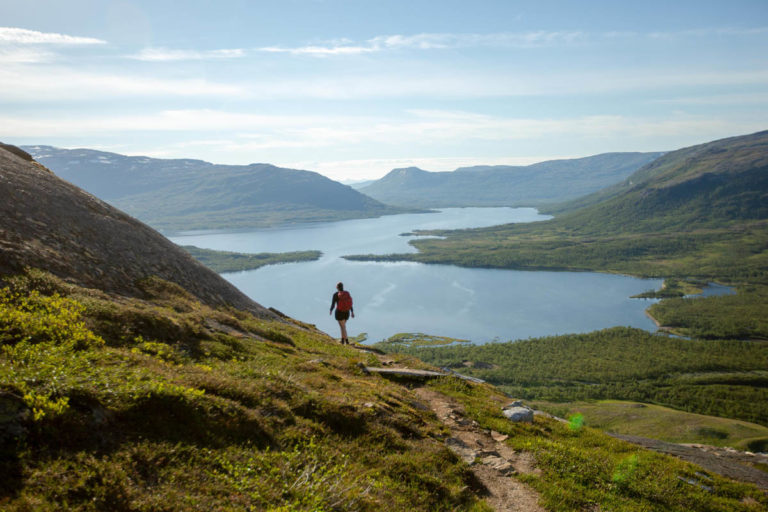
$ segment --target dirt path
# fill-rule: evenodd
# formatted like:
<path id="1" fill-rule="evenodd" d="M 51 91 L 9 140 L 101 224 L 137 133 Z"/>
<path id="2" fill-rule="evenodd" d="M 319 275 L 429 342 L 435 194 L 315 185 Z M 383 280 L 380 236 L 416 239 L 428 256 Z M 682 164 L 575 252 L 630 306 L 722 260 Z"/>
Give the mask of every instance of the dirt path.
<path id="1" fill-rule="evenodd" d="M 428 388 L 418 388 L 413 391 L 418 399 L 426 404 L 451 431 L 451 435 L 445 443 L 459 456 L 470 465 L 476 477 L 487 489 L 486 501 L 498 512 L 537 512 L 546 510 L 538 505 L 538 493 L 510 476 L 517 473 L 537 473 L 530 455 L 516 452 L 504 443 L 508 436 L 481 428 L 476 422 L 467 418 L 460 404 L 453 399 Z"/>
<path id="2" fill-rule="evenodd" d="M 701 445 L 690 445 L 670 443 L 642 437 L 609 433 L 609 435 L 655 451 L 668 454 L 698 465 L 707 470 L 738 481 L 752 483 L 763 489 L 768 489 L 768 473 L 754 467 L 759 464 L 768 465 L 768 455 L 737 451 L 732 449 Z"/>

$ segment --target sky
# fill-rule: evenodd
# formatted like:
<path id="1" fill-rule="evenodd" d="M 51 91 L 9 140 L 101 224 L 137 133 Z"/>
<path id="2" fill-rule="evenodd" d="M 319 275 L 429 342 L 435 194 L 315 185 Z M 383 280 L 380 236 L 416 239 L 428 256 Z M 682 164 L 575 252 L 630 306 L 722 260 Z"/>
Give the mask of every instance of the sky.
<path id="1" fill-rule="evenodd" d="M 217 0 L 0 0 L 0 141 L 14 144 L 85 148 L 162 158 L 196 158 L 223 164 L 267 163 L 316 171 L 337 180 L 375 179 L 396 167 L 417 166 L 430 171 L 448 171 L 466 165 L 521 165 L 549 159 L 578 157 L 616 151 L 663 151 L 768 129 L 768 0 L 645 0 L 639 3 L 610 0 L 438 0 Z"/>

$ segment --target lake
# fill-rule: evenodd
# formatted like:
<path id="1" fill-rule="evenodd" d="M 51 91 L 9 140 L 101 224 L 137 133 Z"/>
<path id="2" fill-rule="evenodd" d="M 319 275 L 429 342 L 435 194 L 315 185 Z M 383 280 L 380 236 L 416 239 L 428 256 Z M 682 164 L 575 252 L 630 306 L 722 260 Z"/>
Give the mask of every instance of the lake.
<path id="1" fill-rule="evenodd" d="M 353 296 L 356 317 L 348 322 L 349 336 L 368 332 L 368 342 L 373 343 L 400 332 L 418 332 L 471 340 L 477 343 L 591 331 L 613 326 L 632 326 L 653 331 L 656 326 L 643 312 L 654 300 L 630 299 L 631 295 L 660 287 L 663 280 L 584 272 L 560 272 L 477 269 L 407 262 L 399 263 L 353 262 L 342 259 L 343 255 L 415 252 L 407 242 L 413 237 L 400 235 L 419 229 L 465 228 L 489 226 L 512 222 L 533 222 L 549 218 L 530 208 L 450 208 L 427 214 L 411 214 L 243 232 L 188 233 L 170 237 L 174 243 L 212 249 L 252 253 L 320 250 L 324 254 L 318 261 L 267 266 L 256 270 L 224 274 L 225 278 L 261 305 L 275 308 L 292 317 L 311 324 L 338 338 L 338 325 L 328 313 L 336 283 L 342 281 Z"/>

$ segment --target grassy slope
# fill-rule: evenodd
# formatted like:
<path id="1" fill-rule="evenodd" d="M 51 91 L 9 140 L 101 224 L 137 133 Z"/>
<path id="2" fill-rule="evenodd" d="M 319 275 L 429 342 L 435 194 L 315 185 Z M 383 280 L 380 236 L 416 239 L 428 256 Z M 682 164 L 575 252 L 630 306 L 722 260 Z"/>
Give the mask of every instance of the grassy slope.
<path id="1" fill-rule="evenodd" d="M 328 337 L 298 322 L 266 322 L 237 311 L 206 308 L 176 286 L 153 278 L 141 283 L 144 299 L 127 299 L 69 285 L 33 270 L 28 275 L 7 279 L 11 286 L 0 295 L 0 465 L 0 507 L 4 510 L 307 510 L 489 510 L 467 466 L 444 446 L 445 428 L 414 401 L 406 386 L 361 373 L 357 363 L 375 365 L 377 359 L 331 342 Z M 678 477 L 694 478 L 700 468 L 620 442 L 587 428 L 573 433 L 551 420 L 538 419 L 534 426 L 513 425 L 502 418 L 499 407 L 507 400 L 496 388 L 448 379 L 434 385 L 464 402 L 470 415 L 486 427 L 514 436 L 507 442 L 536 458 L 540 473 L 520 477 L 539 490 L 549 510 L 574 510 L 594 505 L 613 510 L 756 510 L 768 505 L 768 498 L 756 488 L 713 476 L 713 494 L 681 483 Z M 420 362 L 408 358 L 400 363 L 418 366 Z"/>
<path id="2" fill-rule="evenodd" d="M 719 477 L 690 464 L 616 440 L 594 429 L 573 424 L 569 425 L 537 417 L 532 425 L 508 422 L 499 415 L 499 406 L 506 399 L 495 394 L 486 386 L 472 386 L 463 381 L 443 380 L 430 385 L 437 390 L 457 398 L 464 406 L 467 413 L 484 428 L 495 430 L 511 437 L 506 442 L 519 452 L 532 454 L 536 459 L 537 471 L 516 477 L 537 490 L 541 496 L 541 502 L 548 510 L 559 511 L 607 510 L 616 511 L 673 511 L 700 510 L 705 511 L 760 510 L 768 506 L 768 498 L 762 490 L 748 494 Z M 712 492 L 685 483 L 681 480 L 711 483 Z"/>
<path id="3" fill-rule="evenodd" d="M 676 443 L 699 443 L 716 446 L 731 446 L 742 450 L 763 451 L 768 445 L 768 427 L 753 423 L 685 412 L 661 406 L 636 402 L 609 400 L 589 401 L 563 404 L 535 400 L 531 405 L 562 418 L 568 418 L 576 414 L 582 414 L 586 425 L 606 431 L 651 438 Z"/>
<path id="4" fill-rule="evenodd" d="M 257 269 L 266 265 L 317 260 L 321 255 L 321 251 L 299 251 L 283 253 L 242 253 L 227 251 L 220 251 L 200 248 L 193 246 L 180 246 L 185 250 L 190 253 L 193 257 L 211 269 L 219 273 L 232 272 Z"/>
<path id="5" fill-rule="evenodd" d="M 469 471 L 441 442 L 442 427 L 428 414 L 413 406 L 407 388 L 363 375 L 356 364 L 376 364 L 357 351 L 334 344 L 330 338 L 300 323 L 264 322 L 239 311 L 213 310 L 197 302 L 176 286 L 153 278 L 142 283 L 145 300 L 114 297 L 69 285 L 35 271 L 28 277 L 18 277 L 0 299 L 0 438 L 1 457 L 0 508 L 7 510 L 418 510 L 486 509 L 474 491 Z"/>

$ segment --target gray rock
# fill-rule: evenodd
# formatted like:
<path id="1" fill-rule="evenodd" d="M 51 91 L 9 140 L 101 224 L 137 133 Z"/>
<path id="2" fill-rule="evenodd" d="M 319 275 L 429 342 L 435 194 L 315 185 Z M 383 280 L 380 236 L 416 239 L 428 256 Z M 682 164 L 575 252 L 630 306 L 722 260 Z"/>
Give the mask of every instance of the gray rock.
<path id="1" fill-rule="evenodd" d="M 513 422 L 524 422 L 533 423 L 534 411 L 530 408 L 523 405 L 519 400 L 507 406 L 503 409 L 503 415 Z"/>

